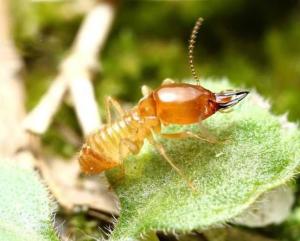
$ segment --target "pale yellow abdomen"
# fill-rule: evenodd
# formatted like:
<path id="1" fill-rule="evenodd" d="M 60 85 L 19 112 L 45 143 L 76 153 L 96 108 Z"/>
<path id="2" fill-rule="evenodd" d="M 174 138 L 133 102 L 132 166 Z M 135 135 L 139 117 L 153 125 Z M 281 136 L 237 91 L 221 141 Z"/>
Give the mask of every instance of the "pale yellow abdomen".
<path id="1" fill-rule="evenodd" d="M 110 169 L 121 164 L 124 158 L 131 154 L 135 154 L 139 152 L 143 144 L 145 138 L 149 137 L 150 130 L 147 126 L 147 122 L 138 116 L 131 113 L 119 121 L 111 125 L 106 125 L 100 130 L 88 136 L 85 143 L 82 148 L 79 158 L 81 169 L 84 173 L 91 174 L 99 173 L 105 170 Z"/>

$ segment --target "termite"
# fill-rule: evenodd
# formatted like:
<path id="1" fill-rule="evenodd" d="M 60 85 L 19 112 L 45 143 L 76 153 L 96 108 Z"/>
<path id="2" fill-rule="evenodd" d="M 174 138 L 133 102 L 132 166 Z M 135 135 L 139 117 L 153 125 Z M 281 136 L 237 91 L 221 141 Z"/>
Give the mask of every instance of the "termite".
<path id="1" fill-rule="evenodd" d="M 210 141 L 207 137 L 199 134 L 187 131 L 176 133 L 161 133 L 161 129 L 162 125 L 175 124 L 185 125 L 199 123 L 211 116 L 218 111 L 227 109 L 235 105 L 247 96 L 248 91 L 225 91 L 218 93 L 214 93 L 204 88 L 198 84 L 176 83 L 168 78 L 163 82 L 161 86 L 153 91 L 146 87 L 142 87 L 143 97 L 134 108 L 129 111 L 125 111 L 117 101 L 110 97 L 106 99 L 107 124 L 97 131 L 89 135 L 84 143 L 80 152 L 79 160 L 82 171 L 87 174 L 96 174 L 115 167 L 123 167 L 123 160 L 130 155 L 139 153 L 143 145 L 145 139 L 147 139 L 178 174 L 185 179 L 190 187 L 194 189 L 193 183 L 185 175 L 174 163 L 167 155 L 163 146 L 155 138 L 155 134 L 159 134 L 164 138 L 188 138 L 190 137 Z M 196 36 L 203 20 L 199 18 L 194 27 L 191 35 L 189 47 L 189 53 L 190 67 L 194 78 L 198 80 L 193 62 L 193 52 Z M 120 119 L 112 123 L 110 107 L 114 108 Z"/>

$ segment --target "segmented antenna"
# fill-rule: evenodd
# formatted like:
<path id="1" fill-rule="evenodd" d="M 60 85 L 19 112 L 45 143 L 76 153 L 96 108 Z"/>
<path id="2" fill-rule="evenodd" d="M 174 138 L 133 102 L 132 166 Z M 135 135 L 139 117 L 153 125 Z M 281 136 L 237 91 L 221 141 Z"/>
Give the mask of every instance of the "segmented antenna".
<path id="1" fill-rule="evenodd" d="M 194 64 L 194 49 L 198 32 L 202 24 L 203 20 L 202 18 L 199 18 L 196 22 L 192 32 L 191 35 L 189 43 L 189 61 L 190 67 L 193 77 L 195 80 L 199 80 L 199 77 L 196 72 Z"/>

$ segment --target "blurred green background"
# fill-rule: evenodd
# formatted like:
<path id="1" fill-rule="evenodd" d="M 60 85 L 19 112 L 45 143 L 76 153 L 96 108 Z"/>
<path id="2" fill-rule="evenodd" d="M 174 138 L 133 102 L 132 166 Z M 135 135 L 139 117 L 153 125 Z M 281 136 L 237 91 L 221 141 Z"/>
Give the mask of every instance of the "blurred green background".
<path id="1" fill-rule="evenodd" d="M 153 87 L 158 86 L 167 77 L 179 80 L 191 77 L 187 57 L 188 53 L 187 48 L 190 33 L 196 20 L 200 16 L 206 19 L 200 32 L 195 52 L 196 67 L 202 77 L 228 77 L 234 84 L 256 89 L 271 101 L 274 112 L 280 114 L 288 112 L 290 120 L 296 121 L 300 119 L 299 95 L 300 87 L 300 6 L 298 0 L 270 0 L 266 1 L 250 0 L 196 0 L 194 1 L 120 1 L 113 27 L 101 56 L 102 70 L 95 78 L 95 86 L 98 103 L 103 107 L 104 95 L 111 95 L 125 102 L 136 103 L 141 96 L 139 87 L 145 83 Z M 30 110 L 47 89 L 56 74 L 60 62 L 67 54 L 84 15 L 84 9 L 90 7 L 96 1 L 84 0 L 39 1 L 13 0 L 15 28 L 15 39 L 26 64 L 25 80 L 28 93 L 27 105 Z M 73 110 L 65 105 L 56 118 L 53 127 L 44 138 L 45 144 L 65 155 L 71 155 L 76 149 L 60 136 L 57 126 L 69 126 L 80 135 L 80 133 Z"/>
<path id="2" fill-rule="evenodd" d="M 250 89 L 253 88 L 270 100 L 274 112 L 278 114 L 289 113 L 288 119 L 296 122 L 300 120 L 300 0 L 245 0 L 143 1 L 119 1 L 115 22 L 100 58 L 102 71 L 97 74 L 94 81 L 97 99 L 101 110 L 103 110 L 104 96 L 111 95 L 124 102 L 135 104 L 141 97 L 140 88 L 143 83 L 155 88 L 167 77 L 178 80 L 191 78 L 188 62 L 188 42 L 191 31 L 197 18 L 201 16 L 206 20 L 200 31 L 195 52 L 196 67 L 202 77 L 211 77 L 215 78 L 226 77 L 233 83 Z M 56 76 L 59 64 L 67 54 L 85 13 L 95 1 L 91 0 L 34 1 L 26 0 L 12 0 L 14 17 L 14 30 L 16 43 L 25 62 L 25 70 L 24 77 L 26 81 L 28 110 L 34 107 Z M 43 139 L 43 144 L 49 152 L 69 157 L 78 150 L 79 146 L 66 140 L 61 132 L 61 128 L 68 128 L 77 136 L 81 135 L 74 111 L 68 104 L 64 104 L 55 119 L 54 123 Z M 300 219 L 299 211 L 294 213 L 286 223 L 277 227 L 275 233 L 273 228 L 260 230 L 281 240 L 299 241 L 300 234 L 299 227 Z"/>

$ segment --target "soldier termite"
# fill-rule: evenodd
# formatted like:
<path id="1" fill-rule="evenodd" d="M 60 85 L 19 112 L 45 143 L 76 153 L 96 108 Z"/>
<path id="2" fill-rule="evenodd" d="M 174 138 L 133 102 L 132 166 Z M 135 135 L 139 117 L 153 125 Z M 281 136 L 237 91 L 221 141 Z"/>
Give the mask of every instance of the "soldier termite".
<path id="1" fill-rule="evenodd" d="M 128 112 L 124 111 L 117 101 L 108 96 L 106 102 L 106 107 L 108 122 L 103 128 L 88 136 L 80 152 L 79 160 L 82 171 L 87 174 L 96 174 L 108 169 L 123 165 L 123 161 L 129 154 L 138 154 L 146 138 L 158 151 L 177 173 L 185 179 L 190 187 L 194 189 L 193 183 L 184 174 L 173 162 L 166 153 L 162 145 L 154 139 L 154 135 L 159 134 L 165 138 L 185 138 L 190 137 L 210 141 L 207 136 L 201 136 L 200 134 L 187 131 L 184 132 L 167 134 L 161 133 L 161 124 L 179 124 L 184 125 L 198 123 L 212 115 L 217 111 L 226 109 L 235 105 L 248 95 L 248 91 L 225 91 L 218 93 L 213 93 L 199 85 L 195 85 L 184 83 L 175 83 L 167 78 L 160 87 L 153 91 L 146 87 L 141 88 L 144 96 L 134 108 Z M 198 18 L 190 38 L 189 52 L 190 68 L 195 79 L 198 79 L 193 62 L 193 52 L 196 36 L 202 22 L 202 18 Z M 110 109 L 112 106 L 119 115 L 119 119 L 112 124 Z"/>

